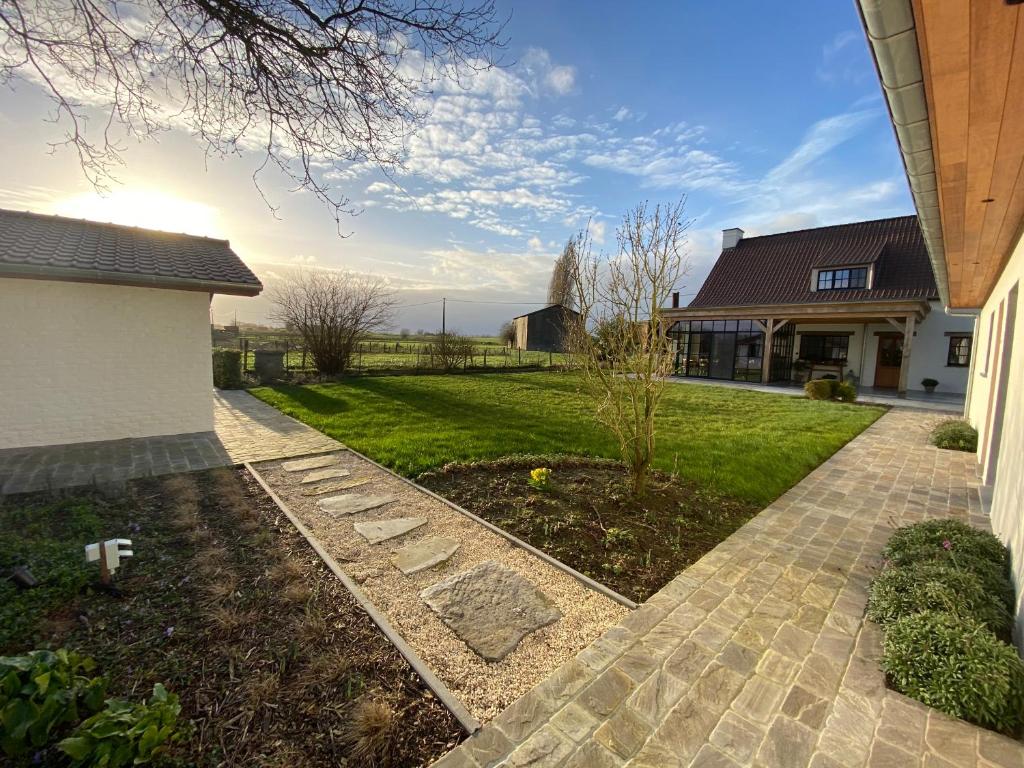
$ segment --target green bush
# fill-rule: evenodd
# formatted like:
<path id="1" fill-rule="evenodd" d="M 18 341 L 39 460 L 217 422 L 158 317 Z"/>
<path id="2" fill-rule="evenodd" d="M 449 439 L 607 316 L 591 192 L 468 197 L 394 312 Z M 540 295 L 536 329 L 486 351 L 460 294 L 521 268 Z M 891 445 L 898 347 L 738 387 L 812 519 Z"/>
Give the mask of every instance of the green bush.
<path id="1" fill-rule="evenodd" d="M 233 349 L 218 349 L 213 349 L 213 379 L 215 387 L 222 389 L 237 389 L 243 387 L 241 357 L 241 351 Z"/>
<path id="2" fill-rule="evenodd" d="M 1010 562 L 1009 551 L 992 533 L 979 530 L 961 521 L 948 519 L 926 521 L 899 529 L 892 535 L 883 551 L 884 557 L 898 565 L 929 560 L 949 558 L 958 565 L 961 558 L 968 560 L 977 558 L 986 561 L 1001 569 L 1005 577 L 1008 573 Z"/>
<path id="3" fill-rule="evenodd" d="M 7 756 L 14 757 L 45 746 L 61 725 L 77 722 L 80 716 L 80 709 L 93 713 L 102 706 L 106 689 L 104 678 L 87 676 L 96 667 L 92 660 L 64 649 L 55 651 L 37 650 L 21 656 L 0 657 L 0 745 Z"/>
<path id="4" fill-rule="evenodd" d="M 834 381 L 826 379 L 809 380 L 804 386 L 805 392 L 810 399 L 815 400 L 828 400 L 832 399 Z"/>
<path id="5" fill-rule="evenodd" d="M 163 685 L 157 683 L 150 699 L 146 704 L 137 704 L 115 699 L 107 700 L 105 709 L 82 722 L 69 737 L 60 741 L 57 747 L 71 758 L 73 766 L 86 766 L 98 768 L 119 768 L 123 766 L 149 763 L 165 751 L 169 743 L 177 739 L 177 720 L 181 708 L 177 696 L 167 692 Z"/>
<path id="6" fill-rule="evenodd" d="M 977 452 L 978 432 L 966 422 L 961 420 L 947 420 L 942 422 L 934 428 L 931 434 L 931 442 L 938 448 L 970 452 Z"/>
<path id="7" fill-rule="evenodd" d="M 845 402 L 855 402 L 857 398 L 857 390 L 852 384 L 844 382 L 833 382 L 833 396 L 838 400 Z"/>
<path id="8" fill-rule="evenodd" d="M 946 613 L 924 612 L 900 619 L 889 626 L 885 634 L 882 666 L 892 686 L 902 693 L 948 714 L 1014 736 L 1020 731 L 1024 709 L 1024 664 L 1013 647 L 1001 641 L 989 630 L 977 622 Z"/>
<path id="9" fill-rule="evenodd" d="M 901 567 L 888 567 L 872 582 L 867 609 L 867 617 L 882 625 L 886 626 L 906 616 L 928 611 L 946 612 L 973 619 L 984 625 L 1001 637 L 1009 637 L 1012 618 L 1007 606 L 1000 597 L 986 590 L 979 576 L 968 570 L 958 569 L 947 563 L 924 561 Z"/>

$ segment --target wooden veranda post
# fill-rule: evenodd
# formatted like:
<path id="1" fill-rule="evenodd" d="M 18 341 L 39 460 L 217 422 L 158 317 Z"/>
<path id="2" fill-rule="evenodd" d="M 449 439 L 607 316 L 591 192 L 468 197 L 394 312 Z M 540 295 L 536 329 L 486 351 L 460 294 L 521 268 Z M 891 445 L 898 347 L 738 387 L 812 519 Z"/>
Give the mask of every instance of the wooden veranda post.
<path id="1" fill-rule="evenodd" d="M 775 332 L 789 321 L 785 318 L 776 320 L 773 318 L 767 318 L 765 322 L 759 320 L 755 320 L 765 335 L 765 340 L 764 349 L 762 357 L 762 384 L 770 384 L 771 360 L 774 336 Z"/>
<path id="2" fill-rule="evenodd" d="M 899 375 L 898 394 L 905 395 L 908 388 L 908 381 L 916 319 L 914 315 L 909 315 L 906 319 L 903 335 L 902 355 Z"/>

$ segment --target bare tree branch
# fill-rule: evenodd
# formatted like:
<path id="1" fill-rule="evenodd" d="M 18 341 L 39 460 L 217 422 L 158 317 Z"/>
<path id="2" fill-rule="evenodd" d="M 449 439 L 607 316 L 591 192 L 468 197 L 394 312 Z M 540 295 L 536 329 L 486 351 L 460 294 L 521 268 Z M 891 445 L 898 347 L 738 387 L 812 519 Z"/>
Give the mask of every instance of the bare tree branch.
<path id="1" fill-rule="evenodd" d="M 435 81 L 493 65 L 493 52 L 503 46 L 502 25 L 492 0 L 468 6 L 457 0 L 337 0 L 322 3 L 302 0 L 6 0 L 0 4 L 0 83 L 22 78 L 40 84 L 55 104 L 52 120 L 66 127 L 65 144 L 74 148 L 87 179 L 101 190 L 112 182 L 124 148 L 113 134 L 145 140 L 171 127 L 187 128 L 200 138 L 208 153 L 220 156 L 254 150 L 265 154 L 260 168 L 277 167 L 296 184 L 330 206 L 336 217 L 357 212 L 348 196 L 330 187 L 330 176 L 355 164 L 371 164 L 388 171 L 401 166 L 404 138 L 424 119 L 424 98 Z M 98 137 L 87 130 L 90 110 L 107 115 Z"/>

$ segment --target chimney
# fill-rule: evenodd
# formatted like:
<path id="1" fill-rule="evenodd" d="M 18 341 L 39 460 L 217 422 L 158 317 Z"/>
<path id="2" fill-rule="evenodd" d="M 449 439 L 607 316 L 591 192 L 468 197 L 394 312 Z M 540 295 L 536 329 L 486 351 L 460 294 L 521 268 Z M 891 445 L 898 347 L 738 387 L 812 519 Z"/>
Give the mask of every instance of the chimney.
<path id="1" fill-rule="evenodd" d="M 723 250 L 734 248 L 740 242 L 745 232 L 739 228 L 731 228 L 723 230 L 722 247 Z"/>
<path id="2" fill-rule="evenodd" d="M 680 305 L 680 292 L 672 292 L 672 309 L 678 309 Z"/>

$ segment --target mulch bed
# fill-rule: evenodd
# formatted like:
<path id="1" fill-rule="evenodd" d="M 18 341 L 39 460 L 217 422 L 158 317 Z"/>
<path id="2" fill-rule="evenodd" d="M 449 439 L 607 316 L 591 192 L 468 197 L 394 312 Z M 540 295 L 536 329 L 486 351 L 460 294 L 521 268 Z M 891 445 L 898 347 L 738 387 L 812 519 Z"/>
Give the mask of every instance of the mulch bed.
<path id="1" fill-rule="evenodd" d="M 82 528 L 83 508 L 99 508 L 102 537 L 131 536 L 135 555 L 115 577 L 123 596 L 118 599 L 89 588 L 47 606 L 20 627 L 16 636 L 0 631 L 0 653 L 18 653 L 37 647 L 70 647 L 97 660 L 98 670 L 110 678 L 109 694 L 141 701 L 158 681 L 182 698 L 182 720 L 192 720 L 191 734 L 171 755 L 185 764 L 251 766 L 403 766 L 428 765 L 465 737 L 460 727 L 246 472 L 227 469 L 131 483 L 124 495 L 110 499 L 86 492 L 64 502 L 45 495 L 27 496 L 0 509 L 5 536 L 23 526 L 27 536 L 60 538 L 62 529 Z M 44 764 L 64 764 L 62 757 L 50 751 L 40 756 Z M 97 538 L 71 542 L 78 549 Z"/>
<path id="2" fill-rule="evenodd" d="M 619 462 L 578 457 L 513 457 L 496 461 L 446 465 L 442 470 L 421 474 L 417 482 L 636 602 L 647 599 L 687 566 L 695 562 L 760 510 L 751 503 L 720 496 L 656 471 L 651 477 L 649 494 L 639 502 L 627 492 L 626 471 Z M 552 469 L 552 488 L 541 492 L 528 484 L 531 469 L 542 466 Z"/>

